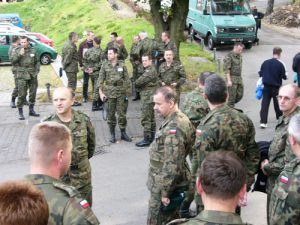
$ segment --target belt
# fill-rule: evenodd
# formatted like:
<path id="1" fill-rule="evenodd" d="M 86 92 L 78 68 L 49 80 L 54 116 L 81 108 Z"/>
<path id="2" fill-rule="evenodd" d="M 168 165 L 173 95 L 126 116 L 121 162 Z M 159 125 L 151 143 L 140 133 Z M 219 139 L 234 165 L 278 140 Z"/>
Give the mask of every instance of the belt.
<path id="1" fill-rule="evenodd" d="M 106 82 L 106 85 L 111 86 L 122 86 L 123 85 L 123 81 L 118 81 L 116 82 Z"/>
<path id="2" fill-rule="evenodd" d="M 89 160 L 86 158 L 87 159 L 83 159 L 80 163 L 76 164 L 74 164 L 70 165 L 70 170 L 78 170 L 88 163 Z"/>

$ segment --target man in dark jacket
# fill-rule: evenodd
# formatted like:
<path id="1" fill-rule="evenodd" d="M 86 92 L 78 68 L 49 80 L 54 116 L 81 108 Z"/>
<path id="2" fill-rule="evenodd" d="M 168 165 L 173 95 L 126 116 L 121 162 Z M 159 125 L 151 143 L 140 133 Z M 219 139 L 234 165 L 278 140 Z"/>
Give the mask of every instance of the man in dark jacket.
<path id="1" fill-rule="evenodd" d="M 293 59 L 293 63 L 292 68 L 295 73 L 297 73 L 297 83 L 299 88 L 300 86 L 300 76 L 299 78 L 300 74 L 300 52 L 296 54 Z"/>

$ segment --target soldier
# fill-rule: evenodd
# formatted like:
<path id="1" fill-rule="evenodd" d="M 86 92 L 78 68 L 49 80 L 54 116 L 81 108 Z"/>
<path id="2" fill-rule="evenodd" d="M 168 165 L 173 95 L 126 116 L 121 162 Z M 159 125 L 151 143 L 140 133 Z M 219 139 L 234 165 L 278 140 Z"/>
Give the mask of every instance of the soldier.
<path id="1" fill-rule="evenodd" d="M 225 80 L 217 75 L 213 74 L 205 80 L 204 96 L 208 103 L 208 105 L 211 111 L 202 119 L 196 131 L 195 147 L 197 155 L 193 156 L 193 166 L 198 163 L 199 167 L 209 152 L 221 150 L 219 149 L 235 152 L 245 164 L 247 168 L 247 190 L 249 190 L 254 180 L 254 175 L 256 174 L 260 156 L 255 140 L 255 129 L 253 123 L 246 115 L 239 111 L 230 107 L 226 103 L 228 93 Z"/>
<path id="2" fill-rule="evenodd" d="M 89 159 L 93 156 L 95 148 L 95 133 L 89 117 L 81 111 L 76 111 L 72 109 L 72 105 L 74 102 L 74 98 L 72 94 L 72 90 L 65 87 L 61 87 L 54 90 L 53 95 L 53 103 L 55 110 L 55 114 L 49 116 L 43 121 L 55 121 L 61 123 L 65 125 L 71 130 L 72 136 L 73 147 L 72 154 L 72 159 L 70 168 L 67 174 L 63 177 L 63 181 L 67 184 L 72 186 L 76 188 L 84 198 L 88 200 L 89 204 L 92 205 L 92 195 L 91 172 L 91 168 L 90 164 Z"/>
<path id="3" fill-rule="evenodd" d="M 140 65 L 141 64 L 139 59 L 135 54 L 137 50 L 140 40 L 139 36 L 134 36 L 133 39 L 133 41 L 130 52 L 130 61 L 132 65 L 132 75 L 131 79 L 132 83 L 132 90 L 134 97 L 132 100 L 132 101 L 136 101 L 140 99 L 140 95 L 139 92 L 136 91 L 135 86 L 135 82 L 138 77 L 138 68 Z"/>
<path id="4" fill-rule="evenodd" d="M 264 173 L 264 174 L 268 176 L 266 189 L 267 193 L 267 212 L 269 212 L 270 201 L 271 195 L 273 189 L 277 178 L 287 162 L 291 161 L 292 156 L 286 155 L 288 153 L 287 138 L 287 130 L 289 122 L 292 116 L 300 112 L 300 108 L 298 106 L 300 103 L 300 91 L 296 84 L 289 84 L 282 86 L 279 90 L 278 99 L 279 107 L 283 114 L 279 119 L 275 129 L 275 133 L 268 152 L 268 158 L 261 163 L 261 167 Z M 269 215 L 267 213 L 268 224 L 270 224 Z"/>
<path id="5" fill-rule="evenodd" d="M 152 65 L 152 58 L 148 55 L 144 55 L 142 58 L 142 62 L 145 70 L 142 76 L 139 77 L 136 81 L 136 87 L 139 91 L 141 96 L 141 108 L 142 114 L 141 123 L 144 129 L 144 139 L 136 143 L 136 147 L 142 147 L 149 146 L 153 140 L 155 135 L 156 125 L 155 119 L 154 110 L 153 96 L 158 86 L 158 81 L 157 72 L 154 65 Z"/>
<path id="6" fill-rule="evenodd" d="M 110 48 L 118 48 L 118 46 L 116 42 L 116 40 L 118 36 L 117 32 L 112 32 L 111 31 L 110 36 L 111 41 L 107 43 L 106 47 L 104 51 L 105 57 L 105 59 L 107 59 L 107 55 L 109 47 Z"/>
<path id="7" fill-rule="evenodd" d="M 102 64 L 103 53 L 101 47 L 100 49 L 101 39 L 97 37 L 96 36 L 93 40 L 93 45 L 94 47 L 87 50 L 83 58 L 83 64 L 84 70 L 91 78 L 93 90 L 93 98 L 92 111 L 95 111 L 102 110 L 102 106 L 103 102 L 101 100 L 99 95 L 99 91 L 97 87 L 97 81 L 99 76 L 99 72 L 101 68 Z"/>
<path id="8" fill-rule="evenodd" d="M 206 79 L 207 78 L 211 75 L 215 73 L 212 72 L 202 72 L 198 78 L 198 87 L 197 87 L 191 92 L 186 95 L 184 104 L 183 105 L 183 113 L 185 113 L 192 123 L 195 129 L 197 128 L 202 118 L 206 116 L 209 112 L 209 108 L 207 102 L 204 98 L 203 93 L 204 95 L 204 83 Z"/>
<path id="9" fill-rule="evenodd" d="M 186 160 L 186 157 L 189 153 L 192 147 L 192 143 L 194 132 L 193 127 L 188 118 L 178 109 L 176 92 L 171 87 L 161 87 L 156 92 L 154 96 L 154 109 L 157 114 L 164 118 L 164 119 L 156 133 L 155 138 L 150 147 L 150 162 L 148 176 L 147 186 L 150 193 L 150 198 L 149 202 L 147 224 L 150 225 L 159 225 L 164 224 L 178 217 L 178 210 L 182 199 L 183 201 L 183 192 L 186 191 L 190 182 L 190 176 L 189 167 Z M 176 201 L 175 199 L 180 199 Z"/>
<path id="10" fill-rule="evenodd" d="M 235 153 L 226 151 L 216 151 L 218 152 L 213 152 L 207 155 L 201 166 L 200 172 L 197 181 L 197 190 L 203 200 L 205 208 L 198 216 L 192 219 L 180 219 L 172 221 L 168 225 L 182 224 L 183 225 L 220 225 L 218 224 L 227 225 L 244 225 L 239 215 L 235 214 L 235 210 L 240 201 L 243 199 L 246 194 L 246 170 L 243 163 Z"/>
<path id="11" fill-rule="evenodd" d="M 122 37 L 117 37 L 116 39 L 116 43 L 118 47 L 118 60 L 120 60 L 125 61 L 128 56 L 128 53 L 126 48 L 124 44 L 124 41 Z"/>
<path id="12" fill-rule="evenodd" d="M 16 64 L 12 63 L 12 69 L 11 69 L 14 76 L 14 80 L 15 86 L 12 93 L 12 97 L 10 105 L 11 108 L 16 108 L 15 101 L 18 95 L 17 81 L 18 83 L 17 76 L 18 64 Z M 20 47 L 20 40 L 19 36 L 13 36 L 12 39 L 12 44 L 9 49 L 8 51 L 8 55 L 11 61 L 12 58 L 12 56 Z"/>
<path id="13" fill-rule="evenodd" d="M 0 225 L 15 225 L 19 224 L 24 225 L 47 225 L 48 223 L 49 212 L 48 205 L 43 193 L 32 184 L 26 181 L 10 181 L 0 184 Z"/>
<path id="14" fill-rule="evenodd" d="M 17 73 L 17 77 L 18 97 L 17 106 L 19 113 L 19 120 L 25 120 L 23 113 L 23 107 L 25 103 L 26 99 L 27 91 L 29 88 L 29 116 L 39 117 L 40 115 L 34 111 L 34 107 L 36 99 L 36 93 L 38 85 L 38 81 L 37 76 L 40 70 L 40 63 L 39 58 L 34 48 L 31 48 L 27 37 L 23 36 L 20 42 L 22 47 L 18 48 L 15 53 L 11 55 L 11 61 L 13 65 L 18 65 Z"/>
<path id="15" fill-rule="evenodd" d="M 48 224 L 51 225 L 73 225 L 77 224 L 84 225 L 96 225 L 100 224 L 98 220 L 92 211 L 88 203 L 79 193 L 74 187 L 66 185 L 59 180 L 61 178 L 68 172 L 71 161 L 71 154 L 74 155 L 72 151 L 72 142 L 71 131 L 63 124 L 55 122 L 44 122 L 34 126 L 30 133 L 28 146 L 30 162 L 30 175 L 25 176 L 25 179 L 30 181 L 43 192 L 48 203 L 50 214 Z"/>
<path id="16" fill-rule="evenodd" d="M 117 49 L 113 48 L 108 48 L 108 61 L 104 62 L 101 68 L 97 85 L 99 87 L 99 91 L 100 97 L 103 101 L 107 100 L 108 108 L 108 116 L 107 121 L 109 128 L 111 136 L 110 140 L 111 144 L 116 142 L 115 133 L 115 127 L 117 123 L 115 115 L 117 111 L 118 117 L 118 122 L 121 132 L 121 139 L 131 143 L 132 139 L 126 134 L 126 127 L 127 123 L 126 116 L 128 105 L 128 98 L 126 92 L 129 85 L 129 79 L 127 69 L 123 61 L 118 61 L 117 56 Z"/>
<path id="17" fill-rule="evenodd" d="M 170 33 L 167 31 L 163 31 L 165 32 L 162 32 L 161 36 L 161 40 L 163 45 L 162 48 L 163 46 L 163 51 L 168 50 L 166 49 L 171 49 L 173 52 L 174 56 L 174 60 L 178 60 L 179 59 L 178 50 L 176 44 L 172 41 L 171 40 Z"/>
<path id="18" fill-rule="evenodd" d="M 78 57 L 79 63 L 79 67 L 80 65 L 81 70 L 83 70 L 83 101 L 86 103 L 88 100 L 88 88 L 90 73 L 86 72 L 83 64 L 83 60 L 84 56 L 88 49 L 92 48 L 94 45 L 93 46 L 94 33 L 91 31 L 87 31 L 87 35 L 86 40 L 84 40 L 81 44 L 80 42 L 78 53 L 79 59 Z"/>
<path id="19" fill-rule="evenodd" d="M 224 62 L 224 68 L 223 68 L 226 75 L 228 90 L 228 104 L 230 107 L 234 107 L 235 103 L 238 103 L 242 98 L 244 89 L 243 82 L 241 74 L 242 74 L 242 53 L 244 46 L 242 43 L 238 42 L 234 44 L 233 51 L 229 52 L 225 57 Z"/>
<path id="20" fill-rule="evenodd" d="M 296 156 L 289 163 L 285 165 L 284 170 L 280 174 L 277 179 L 276 184 L 272 192 L 271 196 L 269 216 L 271 225 L 282 225 L 280 224 L 298 225 L 300 220 L 300 192 L 299 188 L 300 174 L 300 115 L 298 114 L 292 117 L 288 126 L 288 140 L 291 146 L 293 152 Z"/>
<path id="21" fill-rule="evenodd" d="M 77 33 L 73 32 L 69 33 L 69 40 L 65 43 L 63 48 L 62 51 L 62 66 L 66 73 L 66 75 L 68 79 L 68 87 L 72 89 L 75 97 L 75 93 L 77 85 L 77 81 L 78 65 L 79 55 L 78 55 L 76 43 L 78 42 L 78 37 Z M 74 100 L 74 102 L 73 106 L 79 106 L 82 104 Z"/>
<path id="22" fill-rule="evenodd" d="M 172 50 L 171 49 L 167 49 L 164 53 L 165 62 L 160 65 L 159 70 L 159 74 L 160 84 L 163 86 L 168 85 L 166 86 L 170 86 L 176 90 L 176 92 L 178 99 L 177 101 L 179 106 L 180 99 L 181 85 L 185 84 L 186 76 L 185 71 L 183 65 L 178 61 L 174 61 L 174 54 Z"/>

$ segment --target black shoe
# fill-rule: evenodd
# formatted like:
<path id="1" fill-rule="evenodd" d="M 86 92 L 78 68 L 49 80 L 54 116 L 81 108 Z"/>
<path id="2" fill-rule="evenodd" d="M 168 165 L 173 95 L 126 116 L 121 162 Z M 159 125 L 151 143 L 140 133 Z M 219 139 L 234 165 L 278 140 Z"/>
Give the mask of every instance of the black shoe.
<path id="1" fill-rule="evenodd" d="M 136 143 L 136 146 L 139 147 L 145 147 L 150 146 L 151 142 L 152 142 L 151 139 L 150 135 L 148 133 L 144 133 L 144 139 Z"/>
<path id="2" fill-rule="evenodd" d="M 75 101 L 72 106 L 77 107 L 77 106 L 81 106 L 82 104 L 79 102 Z"/>
<path id="3" fill-rule="evenodd" d="M 99 111 L 100 109 L 98 106 L 97 101 L 93 101 L 92 106 L 92 111 Z"/>
<path id="4" fill-rule="evenodd" d="M 23 108 L 18 108 L 19 116 L 19 120 L 25 120 L 25 118 L 23 112 Z"/>
<path id="5" fill-rule="evenodd" d="M 39 117 L 41 115 L 39 114 L 34 111 L 34 107 L 35 106 L 31 105 L 29 107 L 29 116 Z"/>
<path id="6" fill-rule="evenodd" d="M 131 100 L 134 101 L 140 100 L 140 96 L 138 95 L 136 96 Z"/>
<path id="7" fill-rule="evenodd" d="M 88 102 L 88 98 L 84 98 L 83 101 L 85 103 L 87 103 Z"/>
<path id="8" fill-rule="evenodd" d="M 112 143 L 115 143 L 116 142 L 115 133 L 115 129 L 114 128 L 110 128 L 110 132 L 111 136 L 109 141 Z"/>
<path id="9" fill-rule="evenodd" d="M 127 142 L 131 142 L 132 140 L 126 133 L 125 129 L 121 129 L 121 140 L 123 140 Z"/>
<path id="10" fill-rule="evenodd" d="M 16 108 L 15 101 L 16 98 L 14 97 L 12 97 L 10 105 L 11 108 Z"/>

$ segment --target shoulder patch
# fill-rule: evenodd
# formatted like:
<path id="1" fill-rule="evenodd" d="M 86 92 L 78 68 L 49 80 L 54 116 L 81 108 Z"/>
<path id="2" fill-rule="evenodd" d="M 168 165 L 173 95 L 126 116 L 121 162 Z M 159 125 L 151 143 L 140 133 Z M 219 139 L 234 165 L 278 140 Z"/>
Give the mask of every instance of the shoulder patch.
<path id="1" fill-rule="evenodd" d="M 82 208 L 86 209 L 90 207 L 90 206 L 87 200 L 83 199 L 85 200 L 80 201 L 80 203 L 78 204 L 80 204 Z"/>
<path id="2" fill-rule="evenodd" d="M 285 184 L 288 184 L 289 180 L 288 177 L 287 177 L 283 175 L 282 175 L 279 180 L 281 180 L 279 181 Z"/>
<path id="3" fill-rule="evenodd" d="M 177 132 L 177 130 L 175 129 L 170 129 L 169 132 L 169 134 L 176 134 Z"/>
<path id="4" fill-rule="evenodd" d="M 76 196 L 78 193 L 78 192 L 74 187 L 66 185 L 66 184 L 59 182 L 53 182 L 53 186 L 68 193 L 69 196 L 72 197 Z"/>

